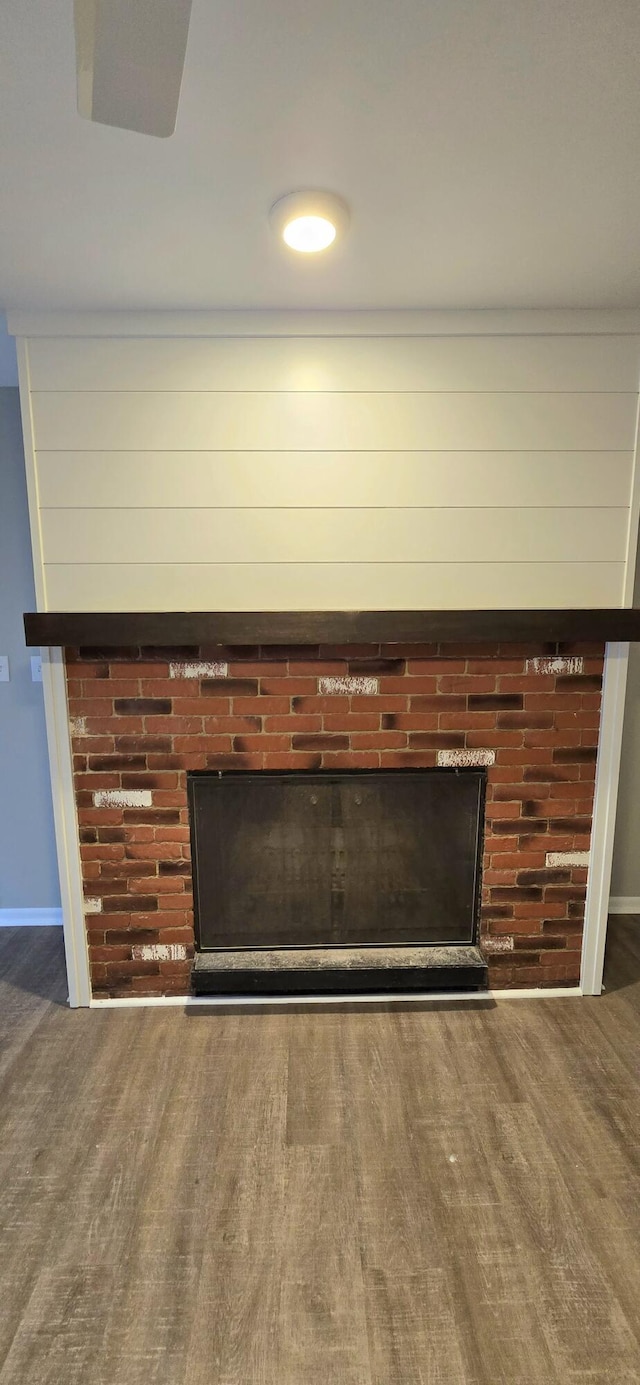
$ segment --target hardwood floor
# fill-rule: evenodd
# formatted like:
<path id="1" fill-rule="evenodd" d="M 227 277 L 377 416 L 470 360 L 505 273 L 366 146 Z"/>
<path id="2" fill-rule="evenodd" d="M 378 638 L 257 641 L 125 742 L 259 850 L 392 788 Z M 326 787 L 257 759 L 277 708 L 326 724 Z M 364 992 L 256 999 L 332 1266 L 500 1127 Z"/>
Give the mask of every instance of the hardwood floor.
<path id="1" fill-rule="evenodd" d="M 640 1140 L 638 1066 L 640 1034 L 640 918 L 611 920 L 606 994 L 601 998 L 363 1007 L 234 1011 L 162 1009 L 70 1011 L 65 1007 L 60 935 L 56 929 L 0 930 L 0 1075 L 3 1128 L 0 1146 L 0 1385 L 459 1385 L 584 1385 L 640 1381 Z"/>

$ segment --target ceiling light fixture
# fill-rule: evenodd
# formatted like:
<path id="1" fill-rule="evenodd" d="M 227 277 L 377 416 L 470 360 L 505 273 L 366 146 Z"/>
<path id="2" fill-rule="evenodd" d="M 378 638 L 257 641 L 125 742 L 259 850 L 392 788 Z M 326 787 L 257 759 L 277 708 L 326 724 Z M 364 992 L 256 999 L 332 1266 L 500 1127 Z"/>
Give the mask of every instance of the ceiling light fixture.
<path id="1" fill-rule="evenodd" d="M 271 208 L 270 221 L 273 228 L 289 248 L 304 254 L 316 253 L 328 248 L 346 231 L 349 221 L 348 205 L 338 196 L 329 192 L 306 191 L 288 194 L 277 201 Z"/>

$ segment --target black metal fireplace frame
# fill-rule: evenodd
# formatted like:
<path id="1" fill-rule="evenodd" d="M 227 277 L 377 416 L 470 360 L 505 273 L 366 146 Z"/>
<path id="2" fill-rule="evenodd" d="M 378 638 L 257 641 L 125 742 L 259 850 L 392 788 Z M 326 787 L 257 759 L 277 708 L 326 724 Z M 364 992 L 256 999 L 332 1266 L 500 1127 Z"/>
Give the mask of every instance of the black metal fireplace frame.
<path id="1" fill-rule="evenodd" d="M 485 829 L 487 777 L 486 769 L 479 766 L 467 767 L 435 767 L 424 767 L 324 770 L 232 770 L 218 771 L 209 769 L 189 771 L 187 775 L 187 790 L 192 863 L 194 930 L 196 951 L 210 953 L 227 951 L 229 945 L 202 946 L 201 903 L 196 834 L 194 830 L 196 784 L 203 779 L 211 781 L 230 780 L 286 780 L 299 781 L 319 778 L 327 782 L 340 782 L 347 778 L 362 779 L 369 777 L 422 778 L 434 774 L 456 777 L 473 777 L 477 780 L 479 792 L 477 830 L 475 846 L 474 873 L 473 931 L 469 946 L 477 945 L 479 935 Z M 446 942 L 403 941 L 400 946 L 418 948 L 447 946 Z M 309 943 L 288 943 L 279 945 L 284 951 L 309 948 Z M 257 943 L 246 951 L 270 951 L 273 945 Z M 331 942 L 331 948 L 348 948 L 354 944 Z M 362 942 L 357 945 L 362 948 L 375 947 L 376 942 Z M 244 950 L 242 943 L 236 945 L 238 951 Z"/>

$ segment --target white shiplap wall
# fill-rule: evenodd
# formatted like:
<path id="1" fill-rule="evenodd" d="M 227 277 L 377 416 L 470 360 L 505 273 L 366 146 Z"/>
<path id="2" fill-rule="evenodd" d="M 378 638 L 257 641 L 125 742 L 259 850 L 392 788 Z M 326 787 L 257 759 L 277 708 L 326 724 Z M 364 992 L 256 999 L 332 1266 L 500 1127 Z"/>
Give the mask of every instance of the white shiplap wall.
<path id="1" fill-rule="evenodd" d="M 50 609 L 287 609 L 604 606 L 624 603 L 640 362 L 638 335 L 572 331 L 528 334 L 172 336 L 35 336 L 27 340 L 21 388 L 27 390 L 35 456 L 35 503 L 42 560 L 41 604 Z"/>

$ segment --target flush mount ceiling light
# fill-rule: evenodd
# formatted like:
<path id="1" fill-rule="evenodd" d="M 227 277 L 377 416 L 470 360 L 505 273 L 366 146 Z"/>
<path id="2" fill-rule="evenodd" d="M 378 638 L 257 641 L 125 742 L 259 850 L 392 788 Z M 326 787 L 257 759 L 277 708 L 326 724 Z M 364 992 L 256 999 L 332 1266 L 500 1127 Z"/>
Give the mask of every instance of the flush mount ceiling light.
<path id="1" fill-rule="evenodd" d="M 328 248 L 346 231 L 349 221 L 349 213 L 346 203 L 337 195 L 325 192 L 312 191 L 291 193 L 279 199 L 271 208 L 270 221 L 273 228 L 291 249 L 304 254 L 316 253 Z"/>

